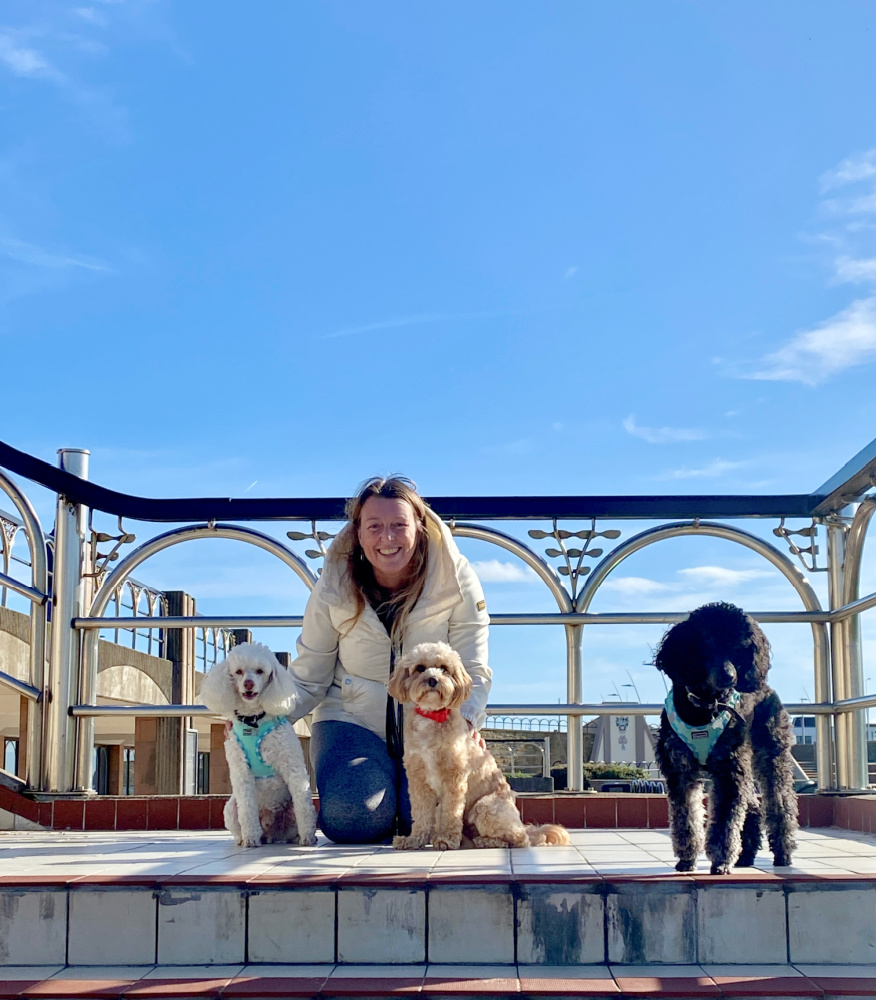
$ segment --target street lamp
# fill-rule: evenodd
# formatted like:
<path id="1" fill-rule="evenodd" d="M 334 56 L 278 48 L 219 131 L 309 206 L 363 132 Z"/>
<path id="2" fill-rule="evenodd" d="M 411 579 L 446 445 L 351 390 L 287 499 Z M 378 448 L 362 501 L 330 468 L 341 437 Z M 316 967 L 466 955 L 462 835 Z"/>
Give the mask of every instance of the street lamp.
<path id="1" fill-rule="evenodd" d="M 640 704 L 640 698 L 637 690 L 634 684 L 622 684 L 621 686 L 625 688 L 632 688 L 635 693 L 636 697 L 636 702 Z"/>

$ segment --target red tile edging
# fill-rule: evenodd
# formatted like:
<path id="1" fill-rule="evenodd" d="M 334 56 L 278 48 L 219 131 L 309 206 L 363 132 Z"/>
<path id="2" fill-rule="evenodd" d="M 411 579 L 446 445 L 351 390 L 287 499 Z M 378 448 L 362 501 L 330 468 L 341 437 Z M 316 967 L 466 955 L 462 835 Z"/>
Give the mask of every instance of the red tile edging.
<path id="1" fill-rule="evenodd" d="M 0 808 L 50 829 L 63 830 L 224 830 L 223 809 L 228 796 L 103 796 L 90 799 L 62 798 L 43 801 L 38 795 L 35 799 L 0 786 Z M 529 823 L 560 823 L 572 829 L 664 829 L 668 827 L 668 804 L 665 794 L 618 794 L 558 792 L 552 795 L 520 794 L 517 801 L 523 820 Z M 876 795 L 819 795 L 801 795 L 798 800 L 800 826 L 821 828 L 833 826 L 867 833 L 876 833 Z"/>

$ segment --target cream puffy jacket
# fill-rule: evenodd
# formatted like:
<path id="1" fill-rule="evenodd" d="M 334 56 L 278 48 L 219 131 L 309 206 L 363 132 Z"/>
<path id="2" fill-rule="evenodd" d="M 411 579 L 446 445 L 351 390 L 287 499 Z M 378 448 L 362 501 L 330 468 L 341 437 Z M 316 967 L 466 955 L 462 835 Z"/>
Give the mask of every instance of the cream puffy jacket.
<path id="1" fill-rule="evenodd" d="M 291 671 L 298 681 L 300 703 L 293 719 L 313 711 L 312 722 L 343 721 L 366 727 L 384 739 L 391 644 L 387 631 L 368 602 L 352 629 L 349 624 L 355 613 L 355 602 L 346 571 L 347 558 L 353 538 L 353 525 L 343 527 L 328 551 L 325 567 L 309 598 Z M 422 642 L 447 641 L 461 657 L 474 682 L 473 693 L 461 711 L 476 729 L 483 725 L 492 675 L 488 662 L 488 617 L 480 582 L 444 524 L 432 512 L 427 512 L 429 555 L 423 592 L 408 618 L 402 638 L 403 652 Z"/>

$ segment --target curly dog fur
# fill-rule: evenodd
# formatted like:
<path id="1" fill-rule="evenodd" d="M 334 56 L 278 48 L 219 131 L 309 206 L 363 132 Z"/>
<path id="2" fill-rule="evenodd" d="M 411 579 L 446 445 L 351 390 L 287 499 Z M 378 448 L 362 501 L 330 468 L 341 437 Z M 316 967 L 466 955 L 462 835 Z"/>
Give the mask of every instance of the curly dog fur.
<path id="1" fill-rule="evenodd" d="M 664 708 L 657 746 L 657 759 L 668 785 L 671 834 L 679 871 L 694 871 L 698 853 L 705 849 L 713 874 L 727 874 L 733 866 L 752 866 L 761 842 L 761 807 L 775 866 L 788 866 L 796 845 L 797 811 L 790 746 L 793 742 L 788 715 L 775 692 L 765 683 L 770 663 L 770 645 L 757 623 L 739 608 L 726 602 L 702 605 L 664 635 L 656 654 L 655 665 L 671 679 L 675 710 L 683 722 L 695 727 L 708 727 L 737 692 L 741 698 L 703 766 L 672 727 Z M 703 777 L 711 778 L 708 831 L 706 835 L 703 807 Z M 758 802 L 755 778 L 760 787 L 762 806 Z"/>
<path id="2" fill-rule="evenodd" d="M 393 843 L 397 849 L 420 849 L 430 843 L 439 850 L 460 848 L 470 842 L 476 847 L 518 847 L 569 844 L 569 834 L 563 827 L 551 824 L 525 827 L 516 808 L 514 794 L 491 753 L 472 738 L 470 729 L 459 708 L 471 693 L 472 681 L 457 653 L 445 642 L 420 643 L 400 660 L 390 682 L 388 691 L 399 703 L 414 703 L 414 710 L 405 712 L 404 733 L 404 765 L 407 772 L 412 810 L 412 833 L 408 836 L 395 836 Z"/>
<path id="3" fill-rule="evenodd" d="M 212 668 L 201 685 L 200 696 L 206 706 L 228 722 L 225 749 L 233 792 L 224 809 L 225 824 L 239 845 L 251 847 L 264 843 L 299 843 L 308 847 L 316 844 L 316 820 L 309 781 L 300 741 L 292 725 L 286 718 L 295 708 L 295 690 L 289 675 L 270 649 L 258 643 L 244 643 L 231 649 L 227 659 Z M 273 776 L 255 777 L 246 754 L 231 727 L 235 720 L 260 717 L 263 728 L 271 718 L 283 717 L 281 721 L 263 737 L 258 749 L 264 763 L 275 770 Z"/>

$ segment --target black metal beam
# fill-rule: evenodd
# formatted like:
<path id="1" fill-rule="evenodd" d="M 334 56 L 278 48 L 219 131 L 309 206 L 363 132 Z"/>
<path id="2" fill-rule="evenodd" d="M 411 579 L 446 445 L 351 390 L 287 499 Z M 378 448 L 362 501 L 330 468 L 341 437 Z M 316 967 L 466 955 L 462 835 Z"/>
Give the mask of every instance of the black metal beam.
<path id="1" fill-rule="evenodd" d="M 569 496 L 432 497 L 427 499 L 434 511 L 443 519 L 486 520 L 603 519 L 684 520 L 696 518 L 713 519 L 808 517 L 812 515 L 812 501 L 806 493 L 789 495 Z M 89 508 L 139 521 L 177 523 L 216 521 L 309 520 L 342 520 L 345 498 L 147 498 L 120 493 L 79 478 L 52 465 L 0 442 L 0 465 L 16 475 L 22 476 Z"/>
<path id="2" fill-rule="evenodd" d="M 809 496 L 814 516 L 824 516 L 838 511 L 856 500 L 869 489 L 876 485 L 876 438 L 847 463 L 832 477 Z"/>

